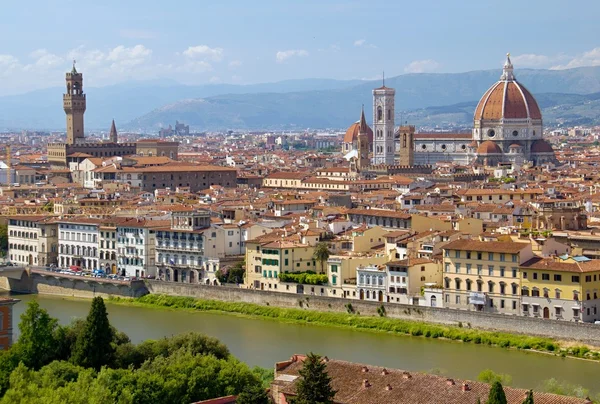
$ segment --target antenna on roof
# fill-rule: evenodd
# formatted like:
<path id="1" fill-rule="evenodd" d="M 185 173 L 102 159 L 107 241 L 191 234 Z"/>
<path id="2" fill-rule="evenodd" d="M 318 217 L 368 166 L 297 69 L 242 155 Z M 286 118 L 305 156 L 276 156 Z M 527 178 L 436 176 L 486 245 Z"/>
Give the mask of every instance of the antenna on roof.
<path id="1" fill-rule="evenodd" d="M 382 82 L 384 88 L 385 86 L 385 73 L 383 70 L 382 75 Z"/>

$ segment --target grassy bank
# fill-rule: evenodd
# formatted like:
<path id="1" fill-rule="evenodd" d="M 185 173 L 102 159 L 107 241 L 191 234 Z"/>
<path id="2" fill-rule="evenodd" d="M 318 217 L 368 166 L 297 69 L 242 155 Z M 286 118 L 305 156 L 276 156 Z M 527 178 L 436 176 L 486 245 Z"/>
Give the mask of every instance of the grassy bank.
<path id="1" fill-rule="evenodd" d="M 600 360 L 600 352 L 592 351 L 587 347 L 583 346 L 562 347 L 560 343 L 554 339 L 507 333 L 478 330 L 455 326 L 448 326 L 414 321 L 386 318 L 383 312 L 381 317 L 369 317 L 352 314 L 325 312 L 297 309 L 289 309 L 246 303 L 238 303 L 198 299 L 190 297 L 180 297 L 150 294 L 140 298 L 132 299 L 114 297 L 109 300 L 121 304 L 215 312 L 232 313 L 245 316 L 265 318 L 297 323 L 333 326 L 384 332 L 428 338 L 440 338 L 468 343 L 480 344 L 525 350 L 532 350 L 564 356 Z"/>

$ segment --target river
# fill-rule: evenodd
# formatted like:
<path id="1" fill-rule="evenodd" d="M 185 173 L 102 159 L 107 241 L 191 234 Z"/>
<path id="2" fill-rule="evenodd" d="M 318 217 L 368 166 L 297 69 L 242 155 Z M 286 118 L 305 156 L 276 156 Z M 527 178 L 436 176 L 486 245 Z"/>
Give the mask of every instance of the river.
<path id="1" fill-rule="evenodd" d="M 537 389 L 544 380 L 552 378 L 583 386 L 593 393 L 600 393 L 600 384 L 596 380 L 600 371 L 600 363 L 472 344 L 330 327 L 281 323 L 277 321 L 245 318 L 232 315 L 125 306 L 107 303 L 110 322 L 118 329 L 128 334 L 133 343 L 191 331 L 201 332 L 214 337 L 226 344 L 234 355 L 251 366 L 256 365 L 271 368 L 275 362 L 285 360 L 295 353 L 315 352 L 336 359 L 414 371 L 430 371 L 434 369 L 450 377 L 475 380 L 480 371 L 488 368 L 500 373 L 510 374 L 513 379 L 512 386 Z M 27 301 L 37 298 L 41 306 L 62 324 L 68 324 L 73 318 L 86 316 L 90 306 L 90 301 L 66 299 L 46 296 L 22 295 L 17 297 L 22 301 L 14 306 L 14 328 L 17 337 L 19 317 L 25 309 Z"/>

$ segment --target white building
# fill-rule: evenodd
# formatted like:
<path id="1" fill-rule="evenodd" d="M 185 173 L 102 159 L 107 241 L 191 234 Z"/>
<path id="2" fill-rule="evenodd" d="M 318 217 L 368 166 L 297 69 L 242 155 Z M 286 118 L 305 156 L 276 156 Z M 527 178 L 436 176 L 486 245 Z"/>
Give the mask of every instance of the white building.
<path id="1" fill-rule="evenodd" d="M 121 275 L 133 277 L 137 277 L 156 276 L 155 253 L 156 249 L 155 228 L 162 224 L 143 219 L 133 219 L 117 225 L 117 272 Z"/>
<path id="2" fill-rule="evenodd" d="M 59 221 L 58 226 L 59 235 L 58 238 L 59 249 L 58 264 L 61 268 L 68 268 L 72 266 L 76 266 L 86 270 L 93 270 L 98 268 L 99 262 L 98 245 L 100 220 L 83 218 L 70 221 Z"/>
<path id="3" fill-rule="evenodd" d="M 387 275 L 385 271 L 374 265 L 370 265 L 368 266 L 360 266 L 356 268 L 357 277 L 356 275 L 357 282 L 356 289 L 357 289 L 360 300 L 377 301 L 382 302 L 387 301 L 386 295 L 387 283 Z"/>

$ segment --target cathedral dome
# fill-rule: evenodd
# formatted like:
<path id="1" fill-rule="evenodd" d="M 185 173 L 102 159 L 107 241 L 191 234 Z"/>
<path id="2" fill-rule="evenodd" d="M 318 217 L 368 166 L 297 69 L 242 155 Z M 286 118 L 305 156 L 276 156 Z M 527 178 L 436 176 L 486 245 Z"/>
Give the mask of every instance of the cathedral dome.
<path id="1" fill-rule="evenodd" d="M 533 96 L 524 86 L 517 82 L 513 74 L 513 66 L 507 54 L 507 60 L 503 68 L 503 73 L 499 81 L 490 87 L 484 94 L 477 106 L 474 116 L 475 121 L 484 120 L 523 119 L 542 120 L 541 112 L 536 100 Z"/>
<path id="2" fill-rule="evenodd" d="M 357 121 L 348 128 L 344 136 L 343 143 L 352 143 L 357 141 L 359 132 L 360 130 L 361 122 Z M 367 124 L 366 129 L 367 135 L 370 145 L 373 141 L 373 131 Z"/>
<path id="3" fill-rule="evenodd" d="M 488 140 L 481 143 L 481 144 L 477 149 L 476 153 L 479 155 L 492 154 L 502 154 L 502 150 L 500 148 L 495 142 Z"/>
<path id="4" fill-rule="evenodd" d="M 543 140 L 540 139 L 533 142 L 531 146 L 531 153 L 554 153 L 554 151 L 552 147 L 547 141 Z"/>

